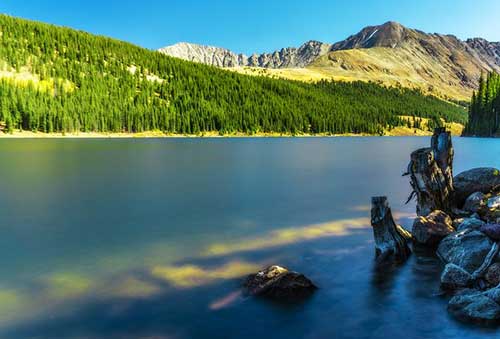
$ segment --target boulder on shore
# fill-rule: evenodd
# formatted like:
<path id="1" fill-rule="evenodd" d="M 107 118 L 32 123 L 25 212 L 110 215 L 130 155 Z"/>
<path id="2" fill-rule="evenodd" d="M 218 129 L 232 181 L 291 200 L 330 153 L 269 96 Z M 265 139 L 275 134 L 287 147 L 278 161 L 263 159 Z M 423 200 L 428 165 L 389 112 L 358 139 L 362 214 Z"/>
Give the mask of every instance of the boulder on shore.
<path id="1" fill-rule="evenodd" d="M 476 290 L 471 290 L 457 295 L 450 300 L 448 307 L 448 309 L 454 316 L 463 321 L 485 324 L 494 324 L 500 322 L 500 310 L 499 299 L 500 291 L 498 287 L 483 292 Z"/>
<path id="2" fill-rule="evenodd" d="M 481 227 L 479 230 L 486 235 L 491 239 L 498 241 L 500 240 L 500 224 L 486 224 L 482 226 Z"/>
<path id="3" fill-rule="evenodd" d="M 487 324 L 498 324 L 500 321 L 500 286 L 495 287 L 485 291 L 473 290 L 469 290 L 457 295 L 450 300 L 448 307 L 449 311 L 458 318 L 465 321 Z"/>
<path id="4" fill-rule="evenodd" d="M 455 264 L 450 263 L 446 265 L 446 266 L 441 276 L 441 284 L 442 288 L 446 289 L 455 290 L 453 289 L 463 288 L 467 287 L 471 285 L 473 281 L 472 275 L 471 274 Z"/>
<path id="5" fill-rule="evenodd" d="M 452 225 L 452 219 L 444 212 L 437 210 L 431 213 L 426 217 L 417 217 L 413 225 L 412 234 L 415 241 L 421 244 L 429 246 L 437 246 L 442 239 L 455 231 Z"/>
<path id="6" fill-rule="evenodd" d="M 306 296 L 313 292 L 318 288 L 309 279 L 302 274 L 296 272 L 290 271 L 286 268 L 274 265 L 249 276 L 243 285 L 246 293 L 255 296 L 263 296 L 275 299 L 282 299 L 287 300 L 299 298 Z"/>
<path id="7" fill-rule="evenodd" d="M 463 210 L 471 214 L 479 212 L 482 208 L 486 206 L 486 196 L 484 193 L 480 192 L 475 192 L 467 198 L 463 207 Z"/>
<path id="8" fill-rule="evenodd" d="M 495 196 L 489 199 L 488 199 L 487 203 L 487 207 L 490 209 L 500 209 L 500 195 L 496 196 Z"/>
<path id="9" fill-rule="evenodd" d="M 480 192 L 487 194 L 500 185 L 500 171 L 495 168 L 477 168 L 458 174 L 454 179 L 454 200 L 458 207 L 462 206 L 467 198 L 472 194 L 476 192 Z"/>
<path id="10" fill-rule="evenodd" d="M 457 232 L 450 235 L 443 239 L 439 245 L 436 254 L 446 263 L 452 263 L 464 269 L 471 274 L 475 272 L 483 263 L 485 258 L 492 248 L 493 242 L 490 238 L 480 231 L 472 230 L 466 230 L 461 232 Z"/>
<path id="11" fill-rule="evenodd" d="M 471 217 L 470 218 L 466 218 L 456 219 L 454 222 L 457 231 L 460 232 L 466 230 L 477 230 L 486 223 L 480 219 Z"/>
<path id="12" fill-rule="evenodd" d="M 500 263 L 493 263 L 488 269 L 485 276 L 485 279 L 490 286 L 498 286 L 500 283 Z"/>

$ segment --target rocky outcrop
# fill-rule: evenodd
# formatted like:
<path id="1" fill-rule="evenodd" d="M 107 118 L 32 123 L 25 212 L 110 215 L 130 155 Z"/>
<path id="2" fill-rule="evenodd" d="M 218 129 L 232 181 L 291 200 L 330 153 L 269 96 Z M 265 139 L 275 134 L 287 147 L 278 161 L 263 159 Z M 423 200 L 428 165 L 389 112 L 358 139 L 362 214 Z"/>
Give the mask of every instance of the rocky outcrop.
<path id="1" fill-rule="evenodd" d="M 489 65 L 493 69 L 500 64 L 500 42 L 490 42 L 484 39 L 480 38 L 475 38 L 473 39 L 469 39 L 465 42 L 468 47 L 474 51 L 483 62 Z"/>
<path id="2" fill-rule="evenodd" d="M 415 241 L 420 244 L 430 246 L 437 246 L 442 239 L 455 231 L 452 225 L 452 219 L 444 212 L 436 210 L 426 217 L 417 217 L 413 225 L 412 234 Z"/>
<path id="3" fill-rule="evenodd" d="M 303 297 L 309 295 L 317 289 L 313 282 L 303 275 L 296 272 L 290 271 L 286 268 L 274 265 L 267 268 L 255 274 L 249 275 L 243 286 L 246 294 L 256 296 L 262 296 L 276 299 L 289 300 Z"/>

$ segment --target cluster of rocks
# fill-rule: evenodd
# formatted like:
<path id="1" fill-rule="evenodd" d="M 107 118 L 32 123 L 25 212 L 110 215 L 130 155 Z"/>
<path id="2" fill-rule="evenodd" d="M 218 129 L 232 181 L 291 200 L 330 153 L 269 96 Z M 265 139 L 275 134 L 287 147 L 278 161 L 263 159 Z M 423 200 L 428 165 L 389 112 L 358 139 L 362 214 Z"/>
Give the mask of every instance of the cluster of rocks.
<path id="1" fill-rule="evenodd" d="M 429 233 L 434 235 L 439 231 L 443 238 L 438 241 L 436 254 L 446 265 L 441 276 L 441 287 L 453 295 L 449 303 L 449 311 L 458 318 L 467 321 L 486 323 L 500 323 L 500 258 L 499 254 L 500 228 L 500 172 L 495 169 L 477 169 L 463 173 L 455 179 L 455 187 L 456 197 L 480 188 L 467 197 L 460 210 L 453 211 L 456 217 L 450 224 L 450 217 L 445 223 L 449 233 L 442 232 L 444 226 L 434 229 L 435 225 L 427 224 Z M 416 220 L 414 227 L 421 232 L 421 228 Z"/>
<path id="2" fill-rule="evenodd" d="M 410 199 L 416 196 L 417 204 L 417 217 L 414 222 L 411 233 L 414 246 L 423 246 L 435 249 L 437 255 L 445 265 L 441 278 L 441 288 L 453 296 L 449 302 L 449 311 L 458 318 L 467 321 L 500 324 L 500 170 L 493 168 L 479 168 L 464 172 L 453 178 L 453 162 L 454 152 L 450 135 L 444 128 L 437 128 L 433 136 L 430 148 L 420 149 L 412 153 L 411 160 L 406 175 L 410 175 L 410 182 L 413 189 Z M 381 232 L 382 227 L 372 221 L 376 243 L 376 249 L 380 248 L 380 243 L 389 248 L 395 258 L 406 258 L 397 254 L 407 250 L 391 245 L 390 239 L 408 239 L 400 231 Z M 376 213 L 372 208 L 372 220 Z M 384 224 L 393 224 L 392 220 Z"/>

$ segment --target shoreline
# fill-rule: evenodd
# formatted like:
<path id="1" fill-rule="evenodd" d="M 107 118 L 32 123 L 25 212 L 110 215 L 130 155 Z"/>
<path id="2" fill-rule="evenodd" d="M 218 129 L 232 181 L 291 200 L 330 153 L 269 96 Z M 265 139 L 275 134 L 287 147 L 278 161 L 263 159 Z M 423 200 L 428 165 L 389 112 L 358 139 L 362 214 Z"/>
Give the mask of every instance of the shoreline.
<path id="1" fill-rule="evenodd" d="M 405 131 L 401 133 L 386 132 L 384 135 L 346 133 L 348 134 L 295 134 L 267 133 L 260 133 L 250 134 L 242 133 L 220 134 L 216 132 L 203 133 L 199 134 L 173 134 L 153 131 L 149 132 L 132 133 L 102 132 L 88 132 L 66 133 L 49 133 L 25 131 L 15 131 L 11 133 L 0 132 L 0 139 L 132 139 L 136 138 L 141 139 L 166 138 L 191 138 L 195 139 L 212 138 L 325 138 L 348 137 L 408 137 L 412 136 L 425 137 L 431 136 L 432 132 L 420 131 L 409 133 Z"/>

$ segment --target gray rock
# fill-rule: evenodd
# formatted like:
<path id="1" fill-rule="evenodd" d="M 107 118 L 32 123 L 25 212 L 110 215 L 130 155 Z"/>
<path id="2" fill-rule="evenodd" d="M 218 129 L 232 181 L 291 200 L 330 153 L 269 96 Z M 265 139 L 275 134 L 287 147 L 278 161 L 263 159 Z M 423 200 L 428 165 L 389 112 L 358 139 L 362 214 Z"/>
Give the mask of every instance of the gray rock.
<path id="1" fill-rule="evenodd" d="M 303 275 L 296 272 L 290 271 L 286 268 L 274 265 L 267 268 L 255 274 L 249 275 L 244 284 L 244 289 L 247 294 L 257 296 L 263 296 L 271 298 L 289 300 L 306 296 L 314 292 L 317 288 L 310 280 Z"/>
<path id="2" fill-rule="evenodd" d="M 476 213 L 482 208 L 487 205 L 486 204 L 486 195 L 481 192 L 475 192 L 467 198 L 463 207 L 463 210 L 470 213 Z"/>
<path id="3" fill-rule="evenodd" d="M 451 263 L 446 265 L 444 270 L 441 276 L 441 286 L 446 289 L 453 289 L 464 288 L 472 284 L 472 275 L 460 267 Z"/>
<path id="4" fill-rule="evenodd" d="M 486 223 L 485 222 L 479 219 L 475 218 L 462 218 L 456 227 L 456 229 L 458 232 L 470 229 L 471 230 L 477 230 L 482 226 Z"/>
<path id="5" fill-rule="evenodd" d="M 493 263 L 488 269 L 486 273 L 485 278 L 489 285 L 492 286 L 496 286 L 500 284 L 500 263 Z"/>
<path id="6" fill-rule="evenodd" d="M 477 168 L 461 173 L 454 178 L 454 186 L 455 190 L 454 195 L 456 203 L 460 207 L 470 195 L 476 192 L 489 193 L 494 188 L 500 184 L 500 170 L 493 168 Z"/>
<path id="7" fill-rule="evenodd" d="M 478 323 L 484 323 L 488 324 L 497 323 L 500 319 L 500 306 L 494 299 L 500 292 L 496 289 L 489 290 L 485 292 L 476 291 L 457 295 L 451 299 L 448 306 L 448 310 L 456 317 L 464 321 Z"/>
<path id="8" fill-rule="evenodd" d="M 441 211 L 434 211 L 426 217 L 417 217 L 413 225 L 412 234 L 416 242 L 429 246 L 437 246 L 441 240 L 448 235 L 454 232 L 455 230 L 452 225 L 452 219 L 445 213 Z"/>
<path id="9" fill-rule="evenodd" d="M 492 288 L 484 292 L 484 293 L 487 297 L 491 299 L 497 303 L 500 304 L 500 287 L 498 286 L 496 286 Z"/>
<path id="10" fill-rule="evenodd" d="M 471 274 L 482 265 L 486 256 L 491 249 L 493 242 L 484 234 L 478 231 L 472 230 L 468 230 L 460 232 L 456 232 L 443 239 L 439 245 L 436 254 L 446 263 L 452 263 L 461 267 Z"/>
<path id="11" fill-rule="evenodd" d="M 487 203 L 487 207 L 490 209 L 500 209 L 500 195 L 498 196 L 493 197 L 489 199 L 488 199 Z"/>
<path id="12" fill-rule="evenodd" d="M 500 224 L 486 224 L 482 226 L 481 225 L 480 231 L 485 234 L 490 238 L 496 241 L 499 241 L 500 239 Z"/>

